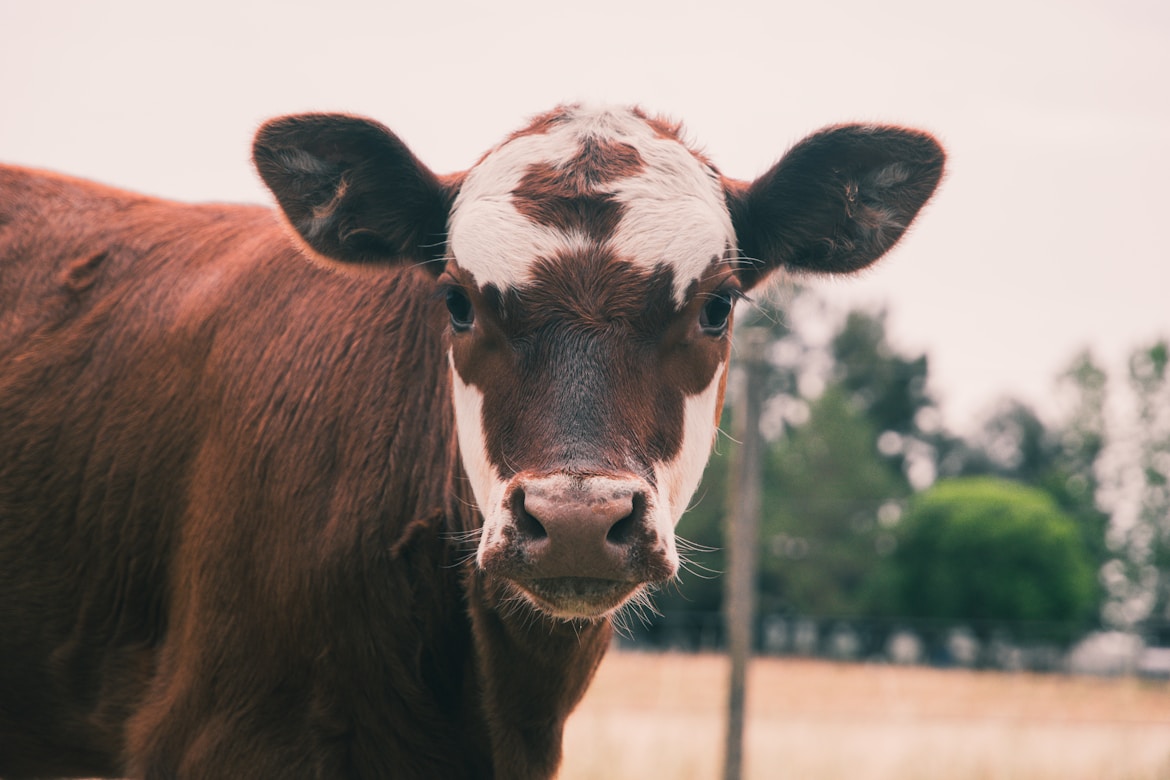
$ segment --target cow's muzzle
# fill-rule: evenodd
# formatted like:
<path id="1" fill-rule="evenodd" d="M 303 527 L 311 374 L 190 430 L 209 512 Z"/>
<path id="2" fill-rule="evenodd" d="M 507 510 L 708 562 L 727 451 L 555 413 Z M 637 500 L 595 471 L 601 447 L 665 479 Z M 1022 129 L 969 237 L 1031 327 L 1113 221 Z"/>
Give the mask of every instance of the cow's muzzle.
<path id="1" fill-rule="evenodd" d="M 538 609 L 561 618 L 596 618 L 618 608 L 646 584 L 671 579 L 678 569 L 669 552 L 668 540 L 662 539 L 653 518 L 654 492 L 646 481 L 634 476 L 520 475 L 511 480 L 504 505 L 503 529 L 494 542 L 481 551 L 480 562 L 486 572 L 511 580 Z"/>

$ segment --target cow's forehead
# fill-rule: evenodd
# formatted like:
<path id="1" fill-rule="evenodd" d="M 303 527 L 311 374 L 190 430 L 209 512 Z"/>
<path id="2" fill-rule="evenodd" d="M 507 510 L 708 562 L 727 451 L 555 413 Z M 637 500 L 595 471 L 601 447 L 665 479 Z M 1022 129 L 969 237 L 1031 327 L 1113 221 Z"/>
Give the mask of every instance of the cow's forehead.
<path id="1" fill-rule="evenodd" d="M 478 286 L 493 285 L 501 290 L 522 287 L 532 281 L 533 267 L 596 252 L 650 271 L 669 270 L 674 281 L 674 299 L 680 304 L 689 285 L 734 245 L 734 234 L 718 172 L 682 143 L 673 129 L 634 110 L 572 106 L 551 113 L 490 152 L 468 173 L 453 208 L 449 226 L 450 250 L 459 266 L 472 274 Z"/>

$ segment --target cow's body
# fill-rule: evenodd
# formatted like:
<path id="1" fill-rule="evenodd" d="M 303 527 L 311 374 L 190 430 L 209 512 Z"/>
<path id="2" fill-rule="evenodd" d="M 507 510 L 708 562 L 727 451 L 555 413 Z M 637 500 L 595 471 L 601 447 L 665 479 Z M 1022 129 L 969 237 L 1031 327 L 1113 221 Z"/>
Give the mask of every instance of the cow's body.
<path id="1" fill-rule="evenodd" d="M 431 302 L 433 281 L 411 267 L 364 284 L 301 262 L 270 209 L 171 205 L 20 171 L 5 171 L 3 228 L 4 319 L 0 389 L 0 497 L 6 534 L 18 527 L 37 531 L 21 542 L 6 536 L 0 558 L 0 767 L 10 772 L 45 761 L 49 772 L 120 772 L 124 719 L 133 712 L 132 742 L 169 717 L 211 721 L 200 729 L 205 751 L 279 715 L 288 725 L 253 748 L 303 759 L 327 776 L 390 755 L 404 766 L 437 761 L 472 777 L 488 753 L 449 749 L 482 725 L 460 720 L 475 707 L 472 660 L 452 549 L 441 535 L 472 520 L 460 499 L 446 369 L 439 343 L 443 321 Z M 238 669 L 264 712 L 191 687 L 216 677 L 204 662 Z M 357 743 L 378 742 L 371 755 L 319 749 L 351 731 Z M 367 714 L 357 704 L 379 690 L 388 701 Z M 276 637 L 281 641 L 226 639 L 240 630 Z M 356 517 L 368 520 L 360 536 L 339 527 Z M 321 665 L 333 670 L 328 678 L 313 680 Z"/>
<path id="2" fill-rule="evenodd" d="M 300 246 L 275 212 L 254 206 L 181 206 L 50 174 L 0 168 L 0 777 L 93 774 L 169 777 L 547 777 L 557 768 L 563 721 L 583 693 L 609 641 L 611 613 L 644 583 L 671 577 L 676 558 L 660 524 L 677 522 L 679 497 L 657 490 L 678 473 L 697 481 L 686 435 L 666 435 L 649 423 L 615 455 L 586 444 L 561 451 L 563 440 L 619 430 L 590 410 L 521 438 L 548 450 L 537 464 L 509 465 L 524 452 L 511 423 L 501 434 L 491 429 L 492 388 L 474 366 L 489 365 L 501 342 L 469 343 L 489 315 L 482 300 L 527 283 L 498 258 L 463 264 L 447 249 L 448 285 L 466 285 L 470 302 L 448 292 L 448 312 L 425 264 L 389 263 L 377 272 L 346 276 L 304 261 L 302 251 L 329 258 L 346 254 L 320 238 L 321 204 L 299 213 L 274 184 L 288 218 L 308 246 Z M 726 338 L 704 320 L 712 357 L 683 356 L 711 368 L 654 404 L 705 432 L 725 376 Z M 535 331 L 581 348 L 606 393 L 629 382 L 605 365 L 605 335 L 554 335 L 571 314 L 547 315 L 514 341 L 530 346 Z M 600 529 L 600 548 L 578 535 L 574 503 L 618 507 Z M 659 284 L 663 317 L 689 299 L 678 273 Z M 514 399 L 518 409 L 557 396 L 565 378 L 540 380 L 554 390 Z M 287 156 L 286 167 L 301 177 L 318 164 Z M 428 227 L 400 240 L 413 248 L 434 232 Z M 483 536 L 477 502 L 495 507 Z M 424 181 L 453 193 L 464 179 Z M 639 460 L 642 441 L 651 441 L 658 460 Z M 499 320 L 517 328 L 515 312 L 503 303 Z M 470 456 L 472 434 L 488 442 L 484 453 Z M 356 184 L 346 178 L 329 209 Z"/>

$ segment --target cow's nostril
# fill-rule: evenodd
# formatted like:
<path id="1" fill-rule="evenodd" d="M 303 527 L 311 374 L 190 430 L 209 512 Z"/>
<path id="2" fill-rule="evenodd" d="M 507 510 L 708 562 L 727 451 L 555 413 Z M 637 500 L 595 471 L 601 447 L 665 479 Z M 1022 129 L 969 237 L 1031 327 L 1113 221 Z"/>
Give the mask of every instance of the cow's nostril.
<path id="1" fill-rule="evenodd" d="M 632 543 L 635 531 L 644 516 L 646 500 L 644 495 L 636 492 L 632 497 L 630 513 L 620 519 L 611 526 L 605 537 L 607 542 L 617 545 L 626 545 Z"/>
<path id="2" fill-rule="evenodd" d="M 618 521 L 611 527 L 606 535 L 606 541 L 612 544 L 621 545 L 626 544 L 629 540 L 632 533 L 633 523 L 632 514 Z"/>
<path id="3" fill-rule="evenodd" d="M 517 488 L 513 493 L 511 499 L 511 508 L 516 527 L 522 536 L 531 541 L 535 541 L 547 538 L 548 534 L 543 524 L 525 508 L 526 497 L 522 488 Z"/>

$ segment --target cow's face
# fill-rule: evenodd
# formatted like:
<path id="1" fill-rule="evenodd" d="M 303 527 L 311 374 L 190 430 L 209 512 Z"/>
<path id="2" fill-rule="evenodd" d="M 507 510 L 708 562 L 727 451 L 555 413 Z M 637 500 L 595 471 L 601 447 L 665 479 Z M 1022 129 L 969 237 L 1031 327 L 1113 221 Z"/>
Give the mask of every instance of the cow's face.
<path id="1" fill-rule="evenodd" d="M 636 111 L 571 107 L 546 114 L 490 152 L 466 174 L 440 180 L 423 167 L 389 131 L 367 120 L 325 115 L 278 119 L 260 131 L 255 150 L 258 167 L 314 258 L 352 266 L 409 258 L 435 268 L 439 293 L 449 312 L 447 351 L 460 452 L 483 522 L 476 559 L 483 572 L 507 582 L 539 610 L 560 618 L 596 618 L 615 610 L 647 584 L 674 578 L 679 565 L 673 530 L 698 485 L 715 434 L 727 373 L 735 299 L 776 267 L 843 273 L 870 264 L 896 241 L 938 183 L 943 153 L 928 135 L 895 128 L 840 126 L 810 137 L 752 185 L 726 180 L 679 140 L 676 128 Z"/>
<path id="2" fill-rule="evenodd" d="M 460 449 L 484 523 L 477 559 L 482 568 L 513 581 L 543 610 L 569 617 L 597 615 L 618 605 L 642 583 L 672 578 L 679 564 L 672 531 L 699 482 L 715 432 L 729 354 L 731 303 L 740 288 L 733 263 L 734 231 L 719 175 L 675 139 L 633 112 L 569 109 L 545 118 L 488 154 L 466 177 L 450 214 L 447 265 L 440 279 L 451 315 L 451 364 Z"/>

